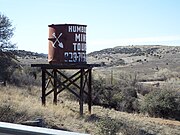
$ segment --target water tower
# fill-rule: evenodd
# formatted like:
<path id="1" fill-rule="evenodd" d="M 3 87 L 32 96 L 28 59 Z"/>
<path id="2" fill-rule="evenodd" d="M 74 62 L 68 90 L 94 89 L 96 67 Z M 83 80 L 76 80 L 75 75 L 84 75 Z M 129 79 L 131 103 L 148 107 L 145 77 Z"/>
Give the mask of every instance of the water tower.
<path id="1" fill-rule="evenodd" d="M 62 91 L 67 90 L 73 94 L 78 98 L 80 106 L 80 114 L 83 115 L 83 108 L 84 96 L 86 93 L 88 100 L 88 110 L 90 114 L 91 112 L 92 96 L 91 79 L 92 69 L 95 65 L 91 64 L 87 64 L 86 59 L 86 30 L 87 26 L 85 25 L 73 24 L 51 24 L 53 25 L 48 25 L 49 30 L 48 43 L 48 60 L 49 64 L 33 64 L 30 66 L 35 67 L 41 67 L 42 73 L 42 104 L 45 105 L 46 103 L 46 97 L 51 94 L 53 94 L 53 104 L 57 104 L 58 100 L 58 96 Z M 65 74 L 62 70 L 76 70 L 70 76 Z M 50 84 L 52 87 L 49 89 Z M 73 88 L 71 87 L 69 86 L 73 86 Z"/>

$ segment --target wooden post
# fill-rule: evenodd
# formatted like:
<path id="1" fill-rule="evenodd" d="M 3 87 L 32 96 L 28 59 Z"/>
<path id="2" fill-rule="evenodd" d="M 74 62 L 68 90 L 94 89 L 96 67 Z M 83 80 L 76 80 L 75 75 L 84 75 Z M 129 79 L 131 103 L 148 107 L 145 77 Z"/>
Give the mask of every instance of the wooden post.
<path id="1" fill-rule="evenodd" d="M 81 69 L 81 73 L 80 82 L 80 114 L 82 117 L 83 113 L 83 91 L 84 93 L 83 87 L 83 83 L 84 79 L 83 81 L 84 75 L 84 69 Z"/>
<path id="2" fill-rule="evenodd" d="M 46 89 L 46 77 L 45 70 L 47 70 L 43 68 L 42 71 L 42 95 L 41 99 L 42 101 L 42 105 L 45 106 L 46 104 L 46 99 L 45 95 Z"/>
<path id="3" fill-rule="evenodd" d="M 57 69 L 55 69 L 53 70 L 54 78 L 54 85 L 53 83 L 54 87 L 53 85 L 54 91 L 54 97 L 53 102 L 56 106 L 57 104 Z"/>
<path id="4" fill-rule="evenodd" d="M 89 74 L 88 78 L 89 76 L 88 81 L 88 111 L 90 115 L 91 113 L 92 99 L 92 82 L 91 84 L 92 78 L 92 69 L 88 69 L 89 70 Z"/>
<path id="5" fill-rule="evenodd" d="M 110 82 L 112 86 L 113 84 L 113 70 L 111 68 L 111 82 Z"/>

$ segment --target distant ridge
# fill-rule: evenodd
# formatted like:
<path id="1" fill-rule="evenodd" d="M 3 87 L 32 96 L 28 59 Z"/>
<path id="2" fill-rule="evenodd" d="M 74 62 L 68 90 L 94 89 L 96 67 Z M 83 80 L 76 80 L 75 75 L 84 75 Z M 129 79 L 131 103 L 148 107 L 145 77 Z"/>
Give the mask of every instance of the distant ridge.
<path id="1" fill-rule="evenodd" d="M 130 53 L 128 54 L 133 53 L 144 52 L 148 51 L 147 52 L 151 50 L 153 50 L 153 48 L 159 49 L 163 49 L 162 48 L 167 50 L 167 51 L 171 50 L 171 51 L 175 49 L 176 51 L 176 49 L 180 50 L 177 48 L 180 48 L 180 46 L 175 46 L 159 45 L 130 45 L 126 46 L 115 46 L 117 47 L 103 49 L 99 51 L 95 51 L 88 54 L 88 56 L 91 56 L 96 54 L 111 53 L 127 53 L 125 54 Z"/>
<path id="2" fill-rule="evenodd" d="M 180 60 L 180 46 L 175 46 L 155 45 L 130 45 L 128 46 L 118 46 L 113 48 L 109 48 L 98 51 L 97 51 L 90 53 L 87 55 L 87 59 L 88 63 L 96 64 L 100 64 L 103 66 L 127 66 L 136 65 L 141 63 L 146 65 L 152 63 L 151 65 L 157 65 L 157 63 L 168 64 L 174 65 L 173 67 L 177 66 L 175 65 L 179 66 Z"/>
<path id="3" fill-rule="evenodd" d="M 47 58 L 47 54 L 34 52 L 22 50 L 12 50 L 13 53 L 17 56 L 22 58 L 29 57 L 43 58 Z"/>

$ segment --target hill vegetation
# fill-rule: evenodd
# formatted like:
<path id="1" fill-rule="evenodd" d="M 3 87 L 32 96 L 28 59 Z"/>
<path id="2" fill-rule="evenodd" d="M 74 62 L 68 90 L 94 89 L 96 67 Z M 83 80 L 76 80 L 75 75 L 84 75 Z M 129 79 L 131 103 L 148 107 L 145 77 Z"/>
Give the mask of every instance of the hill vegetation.
<path id="1" fill-rule="evenodd" d="M 40 54 L 36 52 L 27 51 L 23 50 L 12 50 L 12 53 L 16 55 L 17 57 L 22 58 L 32 58 L 36 59 L 37 58 L 45 58 L 46 59 L 47 58 L 47 54 L 40 53 Z"/>
<path id="2" fill-rule="evenodd" d="M 38 118 L 43 119 L 43 127 L 65 130 L 84 133 L 97 134 L 113 134 L 115 133 L 127 135 L 145 135 L 149 134 L 154 135 L 158 134 L 169 135 L 179 135 L 180 127 L 180 123 L 179 121 L 163 119 L 159 118 L 152 118 L 146 115 L 116 111 L 113 109 L 108 109 L 98 106 L 93 106 L 93 112 L 90 116 L 87 111 L 87 105 L 84 105 L 85 110 L 83 118 L 79 116 L 79 107 L 78 102 L 68 100 L 61 95 L 60 98 L 61 99 L 56 106 L 52 104 L 50 97 L 46 106 L 46 107 L 41 106 L 40 98 L 39 100 L 38 96 L 40 95 L 40 87 L 32 87 L 28 89 L 11 86 L 7 87 L 1 87 L 0 94 L 0 120 L 3 121 L 22 124 L 26 121 L 30 120 L 34 120 Z"/>
<path id="3" fill-rule="evenodd" d="M 142 80 L 143 81 L 148 80 L 146 79 L 152 80 L 155 78 L 152 75 L 160 71 L 166 69 L 170 71 L 179 73 L 180 71 L 180 47 L 178 46 L 169 46 L 151 45 L 147 45 L 145 46 L 120 46 L 113 48 L 106 49 L 99 51 L 93 52 L 89 54 L 88 55 L 88 60 L 87 58 L 88 63 L 92 63 L 101 64 L 102 68 L 99 69 L 103 72 L 104 68 L 107 72 L 108 74 L 108 70 L 121 71 L 126 71 L 130 73 L 134 73 L 134 72 L 138 73 L 138 74 Z"/>
<path id="4" fill-rule="evenodd" d="M 86 133 L 95 134 L 110 134 L 139 135 L 154 134 L 172 135 L 170 134 L 178 135 L 180 131 L 180 105 L 180 47 L 157 46 L 125 46 L 106 49 L 88 54 L 87 59 L 88 63 L 95 64 L 101 64 L 101 67 L 95 67 L 93 70 L 93 112 L 90 116 L 85 110 L 83 117 L 79 116 L 79 109 L 78 100 L 66 90 L 58 96 L 58 105 L 54 106 L 51 101 L 52 101 L 51 96 L 48 97 L 48 102 L 46 107 L 41 106 L 40 97 L 41 74 L 40 69 L 32 68 L 31 69 L 30 64 L 35 63 L 47 63 L 47 55 L 23 51 L 15 51 L 16 57 L 18 61 L 18 66 L 13 71 L 9 79 L 7 87 L 0 86 L 0 120 L 15 123 L 22 123 L 25 121 L 39 118 L 43 119 L 44 126 L 50 128 L 60 129 Z M 70 71 L 63 71 L 67 74 L 70 74 Z M 84 108 L 88 108 L 85 104 Z"/>
<path id="5" fill-rule="evenodd" d="M 157 62 L 153 64 L 158 64 L 158 62 L 163 63 L 161 62 L 166 62 L 163 64 L 167 65 L 172 63 L 172 59 L 174 63 L 179 64 L 180 52 L 180 47 L 176 46 L 162 46 L 158 45 L 154 46 L 148 45 L 150 46 L 121 46 L 113 48 L 105 49 L 100 51 L 96 51 L 88 54 L 88 62 L 93 63 L 91 62 L 96 63 L 101 64 L 99 63 L 104 63 L 104 66 L 111 66 L 132 65 L 141 64 L 145 64 L 149 62 Z"/>

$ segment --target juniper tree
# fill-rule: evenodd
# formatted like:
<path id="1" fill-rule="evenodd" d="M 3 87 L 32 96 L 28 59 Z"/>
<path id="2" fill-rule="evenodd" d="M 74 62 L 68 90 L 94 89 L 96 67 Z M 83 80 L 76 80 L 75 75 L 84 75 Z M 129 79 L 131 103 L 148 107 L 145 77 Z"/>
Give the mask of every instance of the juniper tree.
<path id="1" fill-rule="evenodd" d="M 14 55 L 12 51 L 16 47 L 14 43 L 13 45 L 11 42 L 11 39 L 14 34 L 14 29 L 15 29 L 12 25 L 12 23 L 9 18 L 0 12 L 0 80 L 4 82 L 4 85 L 6 85 L 6 82 L 11 74 L 12 70 L 13 71 L 12 67 L 14 64 L 14 60 L 13 62 L 14 56 Z"/>

